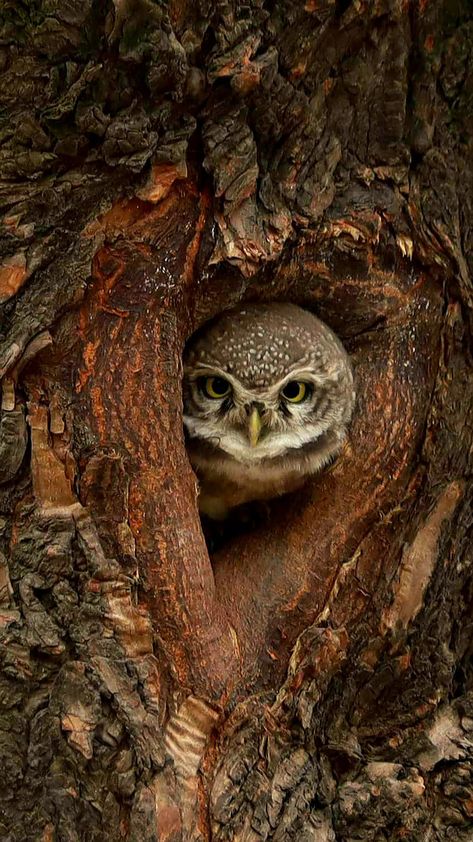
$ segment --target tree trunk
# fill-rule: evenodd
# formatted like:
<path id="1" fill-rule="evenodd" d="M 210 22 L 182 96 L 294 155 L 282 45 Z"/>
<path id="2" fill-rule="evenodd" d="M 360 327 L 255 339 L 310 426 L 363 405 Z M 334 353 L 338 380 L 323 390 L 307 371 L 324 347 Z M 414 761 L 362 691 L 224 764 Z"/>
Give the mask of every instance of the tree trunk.
<path id="1" fill-rule="evenodd" d="M 1 139 L 0 370 L 2 397 L 0 437 L 1 729 L 0 836 L 8 842 L 224 841 L 473 840 L 472 474 L 473 16 L 467 0 L 305 0 L 155 3 L 150 0 L 4 0 L 1 16 Z M 232 305 L 245 301 L 290 300 L 318 313 L 339 335 L 354 361 L 358 399 L 347 448 L 333 468 L 300 492 L 271 504 L 267 518 L 229 531 L 209 555 L 198 516 L 195 478 L 187 459 L 182 429 L 181 358 L 184 342 L 204 321 Z"/>

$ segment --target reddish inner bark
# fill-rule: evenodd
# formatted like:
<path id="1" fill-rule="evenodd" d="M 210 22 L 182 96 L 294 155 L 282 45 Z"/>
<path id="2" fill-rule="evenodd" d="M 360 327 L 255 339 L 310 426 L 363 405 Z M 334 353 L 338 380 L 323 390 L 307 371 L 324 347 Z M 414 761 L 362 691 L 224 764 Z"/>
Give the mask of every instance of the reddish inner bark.
<path id="1" fill-rule="evenodd" d="M 200 202 L 192 186 L 180 184 L 157 207 L 144 203 L 119 207 L 102 222 L 111 244 L 100 249 L 95 262 L 95 281 L 80 311 L 81 359 L 75 388 L 97 439 L 97 448 L 117 447 L 127 461 L 131 476 L 127 517 L 135 539 L 139 566 L 146 585 L 141 595 L 181 686 L 214 701 L 240 695 L 248 681 L 271 687 L 284 674 L 290 652 L 299 633 L 318 618 L 330 601 L 343 564 L 349 561 L 373 522 L 402 496 L 421 435 L 435 374 L 441 302 L 434 286 L 421 276 L 413 284 L 406 272 L 389 276 L 371 260 L 370 294 L 377 287 L 385 311 L 387 299 L 394 303 L 382 327 L 351 337 L 352 353 L 355 360 L 358 403 L 347 449 L 332 472 L 314 480 L 305 491 L 273 504 L 269 522 L 233 539 L 213 557 L 211 564 L 202 535 L 196 506 L 196 483 L 184 452 L 180 395 L 181 353 L 185 339 L 203 319 L 212 315 L 212 301 L 188 301 L 186 291 L 194 273 L 205 225 L 206 200 Z M 312 272 L 312 287 L 305 276 L 305 301 L 299 302 L 292 272 L 280 270 L 277 291 L 278 298 L 291 298 L 299 303 L 316 298 L 321 279 L 320 262 L 318 272 Z M 331 280 L 340 297 L 349 289 L 352 296 L 354 280 L 344 273 Z M 366 322 L 376 320 L 376 298 L 367 303 L 364 315 Z M 350 335 L 350 314 L 344 314 L 341 326 Z M 353 621 L 366 600 L 354 601 Z M 355 285 L 360 300 L 364 291 L 363 279 Z M 364 582 L 364 593 L 375 587 L 375 581 Z M 298 263 L 304 265 L 304 249 L 299 249 Z M 250 296 L 258 298 L 257 284 Z M 360 306 L 356 310 L 357 325 L 360 319 Z"/>

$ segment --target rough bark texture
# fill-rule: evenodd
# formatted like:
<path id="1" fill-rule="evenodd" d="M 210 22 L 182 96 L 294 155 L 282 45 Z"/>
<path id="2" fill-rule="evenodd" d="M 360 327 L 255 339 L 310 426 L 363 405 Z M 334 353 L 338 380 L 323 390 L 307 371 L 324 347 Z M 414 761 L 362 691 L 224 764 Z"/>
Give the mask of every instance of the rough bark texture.
<path id="1" fill-rule="evenodd" d="M 471 840 L 473 815 L 472 520 L 473 395 L 471 350 L 473 285 L 473 21 L 468 0 L 285 0 L 233 2 L 124 0 L 3 0 L 0 24 L 0 378 L 0 652 L 1 838 L 9 842 L 118 842 L 224 842 L 351 842 Z M 315 310 L 342 337 L 355 363 L 358 400 L 349 445 L 333 470 L 293 497 L 272 503 L 268 517 L 247 530 L 234 529 L 210 559 L 197 514 L 195 479 L 186 458 L 181 419 L 181 352 L 187 337 L 208 318 L 239 301 L 288 299 Z"/>

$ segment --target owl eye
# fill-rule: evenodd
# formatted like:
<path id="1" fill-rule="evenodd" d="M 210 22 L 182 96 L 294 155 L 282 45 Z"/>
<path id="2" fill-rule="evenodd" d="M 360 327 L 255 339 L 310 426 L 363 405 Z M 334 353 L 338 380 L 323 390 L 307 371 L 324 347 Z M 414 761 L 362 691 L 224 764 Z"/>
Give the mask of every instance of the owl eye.
<path id="1" fill-rule="evenodd" d="M 231 385 L 225 378 L 213 376 L 215 377 L 206 377 L 200 378 L 199 385 L 204 395 L 213 399 L 220 399 L 225 397 L 231 392 Z"/>
<path id="2" fill-rule="evenodd" d="M 309 397 L 310 393 L 310 388 L 307 383 L 301 381 L 297 381 L 289 381 L 283 388 L 281 393 L 285 400 L 294 403 L 300 403 Z"/>

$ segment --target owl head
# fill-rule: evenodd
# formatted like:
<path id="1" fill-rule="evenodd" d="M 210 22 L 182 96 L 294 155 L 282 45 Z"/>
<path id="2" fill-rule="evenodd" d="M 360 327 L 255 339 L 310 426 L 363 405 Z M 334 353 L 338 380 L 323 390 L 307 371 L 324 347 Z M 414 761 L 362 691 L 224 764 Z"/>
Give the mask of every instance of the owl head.
<path id="1" fill-rule="evenodd" d="M 248 304 L 226 312 L 202 328 L 190 341 L 184 355 L 184 423 L 188 435 L 193 441 L 200 440 L 239 462 L 254 466 L 325 440 L 328 434 L 337 441 L 343 442 L 354 404 L 353 378 L 348 356 L 335 334 L 312 313 L 290 303 Z"/>

